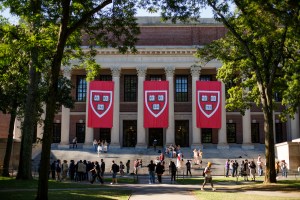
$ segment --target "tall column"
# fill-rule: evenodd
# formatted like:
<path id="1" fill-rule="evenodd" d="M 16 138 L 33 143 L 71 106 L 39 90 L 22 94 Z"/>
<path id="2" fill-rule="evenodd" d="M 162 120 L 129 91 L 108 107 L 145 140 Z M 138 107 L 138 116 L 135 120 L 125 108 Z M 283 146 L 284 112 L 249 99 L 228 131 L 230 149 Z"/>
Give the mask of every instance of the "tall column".
<path id="1" fill-rule="evenodd" d="M 137 121 L 137 143 L 136 148 L 147 148 L 146 137 L 146 132 L 144 126 L 144 84 L 147 68 L 143 67 L 139 67 L 137 68 L 138 80 L 138 102 Z"/>
<path id="2" fill-rule="evenodd" d="M 254 146 L 251 141 L 251 114 L 250 109 L 247 109 L 245 112 L 244 116 L 242 116 L 243 132 L 243 141 L 242 148 L 245 149 L 254 149 Z M 248 88 L 244 90 L 246 93 L 250 91 L 249 90 Z"/>
<path id="3" fill-rule="evenodd" d="M 200 66 L 193 65 L 191 67 L 192 83 L 192 142 L 191 147 L 192 149 L 196 148 L 198 149 L 201 144 L 201 129 L 197 127 L 197 123 L 196 108 L 197 106 L 196 101 L 196 81 L 200 80 L 199 79 L 200 72 L 201 68 Z"/>
<path id="4" fill-rule="evenodd" d="M 291 137 L 292 141 L 294 139 L 300 138 L 300 130 L 299 125 L 300 127 L 299 116 L 299 109 L 298 109 L 294 116 L 294 119 L 291 119 Z"/>
<path id="5" fill-rule="evenodd" d="M 244 116 L 242 116 L 243 130 L 243 141 L 242 148 L 245 149 L 254 149 L 254 146 L 251 141 L 251 116 L 250 109 L 247 109 Z"/>
<path id="6" fill-rule="evenodd" d="M 61 124 L 61 141 L 59 145 L 58 144 L 58 148 L 69 148 L 70 140 L 69 142 L 70 126 L 70 108 L 66 108 L 65 106 L 62 106 Z M 67 66 L 65 67 L 64 68 L 63 73 L 64 77 L 66 77 L 69 81 L 71 78 L 71 67 Z"/>
<path id="7" fill-rule="evenodd" d="M 166 78 L 169 83 L 169 117 L 169 125 L 166 131 L 166 146 L 168 146 L 171 144 L 175 144 L 175 130 L 174 111 L 174 67 L 165 67 Z"/>
<path id="8" fill-rule="evenodd" d="M 21 142 L 22 132 L 21 127 L 21 123 L 22 123 L 21 119 L 17 117 L 15 120 L 14 127 L 13 139 L 18 142 Z"/>
<path id="9" fill-rule="evenodd" d="M 222 126 L 218 131 L 218 144 L 217 148 L 220 149 L 229 149 L 229 146 L 227 142 L 226 124 L 226 107 L 225 109 L 226 101 L 226 96 L 225 85 L 222 81 L 222 103 L 221 107 L 222 115 Z"/>
<path id="10" fill-rule="evenodd" d="M 114 82 L 114 98 L 113 117 L 113 126 L 111 130 L 111 142 L 110 147 L 115 148 L 120 148 L 120 106 L 120 68 L 118 67 L 112 67 L 111 69 L 112 73 L 112 77 Z"/>
<path id="11" fill-rule="evenodd" d="M 89 95 L 89 92 L 90 82 L 87 82 L 87 88 L 86 92 L 87 90 L 86 99 L 86 110 L 85 127 L 85 141 L 83 145 L 84 150 L 85 149 L 89 149 L 93 148 L 93 144 L 92 146 L 94 134 L 94 129 L 87 126 L 88 122 L 88 113 L 89 97 L 88 99 Z"/>

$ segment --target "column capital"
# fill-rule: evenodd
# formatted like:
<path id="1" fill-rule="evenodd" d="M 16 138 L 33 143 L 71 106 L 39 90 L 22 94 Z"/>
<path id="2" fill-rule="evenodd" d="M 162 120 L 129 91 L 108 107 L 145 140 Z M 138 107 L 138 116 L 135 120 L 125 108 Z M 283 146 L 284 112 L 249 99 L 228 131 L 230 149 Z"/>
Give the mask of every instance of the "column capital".
<path id="1" fill-rule="evenodd" d="M 115 67 L 111 67 L 112 78 L 113 77 L 120 77 L 121 70 L 120 67 L 114 66 Z"/>
<path id="2" fill-rule="evenodd" d="M 145 77 L 147 72 L 147 68 L 142 66 L 138 66 L 140 67 L 136 67 L 138 77 Z"/>
<path id="3" fill-rule="evenodd" d="M 195 64 L 191 66 L 190 70 L 192 77 L 198 77 L 199 78 L 201 67 L 201 66 Z"/>
<path id="4" fill-rule="evenodd" d="M 72 67 L 70 66 L 64 66 L 63 69 L 63 76 L 69 79 L 70 79 L 71 75 Z"/>
<path id="5" fill-rule="evenodd" d="M 167 77 L 173 77 L 174 75 L 175 68 L 172 66 L 169 66 L 165 67 L 166 78 Z"/>

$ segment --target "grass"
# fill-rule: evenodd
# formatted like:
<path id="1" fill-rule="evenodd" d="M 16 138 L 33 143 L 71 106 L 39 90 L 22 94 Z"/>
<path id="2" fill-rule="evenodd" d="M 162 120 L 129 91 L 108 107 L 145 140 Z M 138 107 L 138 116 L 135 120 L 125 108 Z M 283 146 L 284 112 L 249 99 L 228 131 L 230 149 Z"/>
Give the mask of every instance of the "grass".
<path id="1" fill-rule="evenodd" d="M 132 192 L 129 190 L 118 190 L 112 189 L 107 185 L 100 185 L 99 183 L 91 184 L 87 182 L 78 183 L 72 182 L 57 182 L 49 179 L 49 187 L 48 195 L 49 199 L 62 200 L 74 199 L 75 200 L 87 199 L 92 200 L 96 199 L 109 200 L 122 200 L 128 199 Z M 24 200 L 31 200 L 35 198 L 38 184 L 38 180 L 17 180 L 14 178 L 0 177 L 0 193 L 1 199 L 11 200 L 15 199 Z M 134 183 L 134 180 L 129 178 L 123 178 L 123 177 L 118 180 L 119 183 Z M 111 178 L 107 178 L 104 180 L 107 184 L 111 182 Z M 98 189 L 100 188 L 106 188 L 104 189 Z M 19 190 L 16 192 L 12 191 Z"/>
<path id="2" fill-rule="evenodd" d="M 204 179 L 202 178 L 194 178 L 178 179 L 177 182 L 181 184 L 186 184 L 199 185 L 199 189 L 192 192 L 196 195 L 197 199 L 214 200 L 237 200 L 241 199 L 246 200 L 263 200 L 267 199 L 274 200 L 283 200 L 288 198 L 286 197 L 272 196 L 271 195 L 267 196 L 263 194 L 259 193 L 264 191 L 273 192 L 279 191 L 286 192 L 291 192 L 300 191 L 300 180 L 280 180 L 275 184 L 263 184 L 264 177 L 257 177 L 255 182 L 249 181 L 247 182 L 242 179 L 244 178 L 239 178 L 238 181 L 233 177 L 213 177 L 213 181 L 214 185 L 217 189 L 217 192 L 212 192 L 209 184 L 206 185 L 205 190 L 207 191 L 201 191 L 200 187 L 203 183 Z M 300 192 L 298 198 L 289 198 L 287 199 L 300 199 Z M 257 193 L 255 194 L 256 191 L 260 191 Z"/>

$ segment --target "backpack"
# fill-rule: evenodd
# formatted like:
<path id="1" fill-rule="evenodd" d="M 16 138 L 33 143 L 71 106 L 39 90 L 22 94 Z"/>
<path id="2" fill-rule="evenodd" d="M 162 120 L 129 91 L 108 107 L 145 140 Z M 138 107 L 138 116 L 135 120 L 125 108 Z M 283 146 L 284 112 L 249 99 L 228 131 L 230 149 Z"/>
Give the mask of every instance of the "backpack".
<path id="1" fill-rule="evenodd" d="M 119 172 L 120 168 L 119 170 L 119 165 L 116 165 L 115 167 L 115 171 L 118 172 Z"/>

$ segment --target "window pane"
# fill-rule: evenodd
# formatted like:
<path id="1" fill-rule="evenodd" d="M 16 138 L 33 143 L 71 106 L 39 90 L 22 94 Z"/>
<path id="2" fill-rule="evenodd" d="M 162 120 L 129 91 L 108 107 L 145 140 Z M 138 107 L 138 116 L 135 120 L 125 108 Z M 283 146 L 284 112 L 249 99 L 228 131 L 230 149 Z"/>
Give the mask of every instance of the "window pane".
<path id="1" fill-rule="evenodd" d="M 111 81 L 112 80 L 112 76 L 110 75 L 100 75 L 99 78 L 100 81 Z"/>
<path id="2" fill-rule="evenodd" d="M 188 100 L 188 76 L 176 76 L 175 81 L 175 101 L 178 102 L 187 102 Z"/>
<path id="3" fill-rule="evenodd" d="M 76 87 L 76 100 L 80 102 L 85 102 L 86 100 L 87 86 L 86 77 L 84 76 L 77 76 Z"/>
<path id="4" fill-rule="evenodd" d="M 202 137 L 202 143 L 212 143 L 212 129 L 210 128 L 203 128 L 201 129 Z"/>
<path id="5" fill-rule="evenodd" d="M 162 80 L 162 76 L 160 75 L 150 75 L 150 81 L 161 81 Z"/>
<path id="6" fill-rule="evenodd" d="M 236 124 L 234 123 L 227 123 L 227 142 L 230 143 L 236 143 Z"/>
<path id="7" fill-rule="evenodd" d="M 251 123 L 251 139 L 252 143 L 259 143 L 259 123 Z"/>
<path id="8" fill-rule="evenodd" d="M 127 102 L 136 102 L 137 84 L 137 76 L 133 75 L 125 75 L 124 78 L 124 101 Z"/>
<path id="9" fill-rule="evenodd" d="M 211 81 L 212 80 L 212 76 L 210 75 L 200 75 L 200 81 Z"/>
<path id="10" fill-rule="evenodd" d="M 51 142 L 56 143 L 60 143 L 61 141 L 61 123 L 53 123 L 53 141 Z"/>

